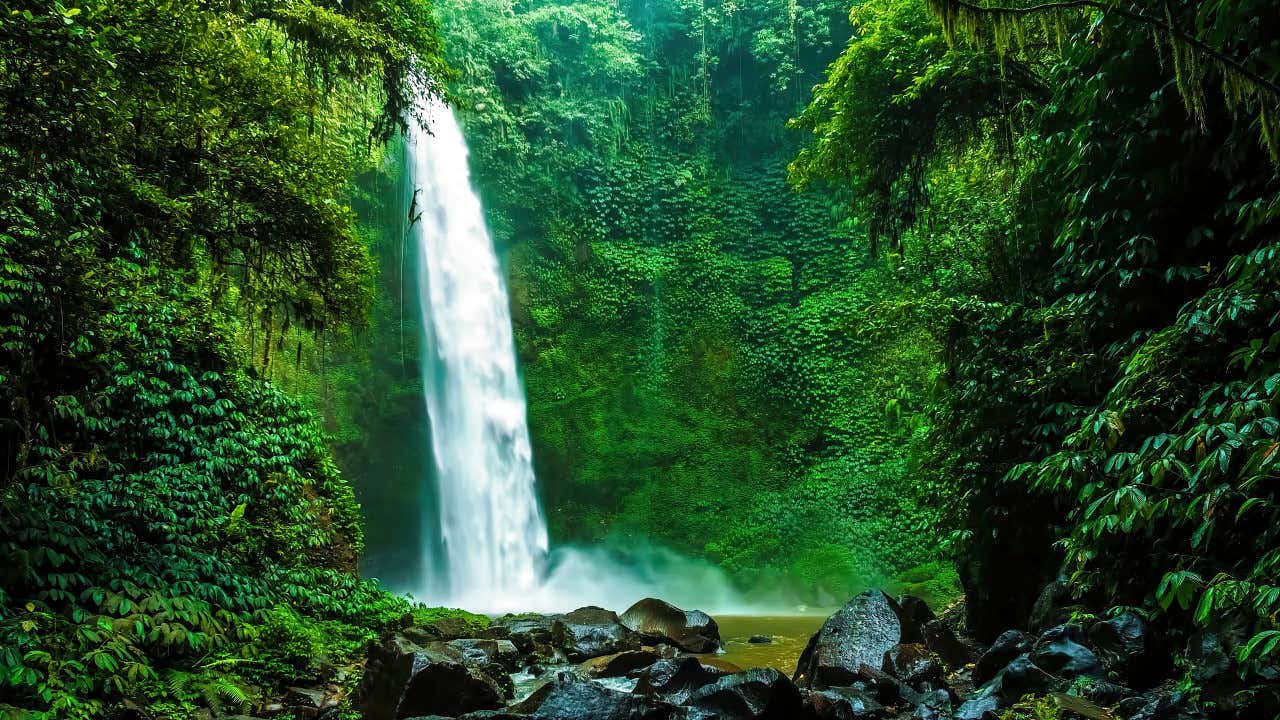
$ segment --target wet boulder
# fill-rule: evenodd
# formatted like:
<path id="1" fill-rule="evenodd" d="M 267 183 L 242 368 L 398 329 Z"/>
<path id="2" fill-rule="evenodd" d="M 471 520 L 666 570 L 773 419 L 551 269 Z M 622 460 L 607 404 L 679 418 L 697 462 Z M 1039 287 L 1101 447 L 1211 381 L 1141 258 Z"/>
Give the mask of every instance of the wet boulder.
<path id="1" fill-rule="evenodd" d="M 469 667 L 457 658 L 438 649 L 425 648 L 401 636 L 393 636 L 372 649 L 357 694 L 359 707 L 365 720 L 393 720 L 417 716 L 440 715 L 456 716 L 479 710 L 499 709 L 503 704 L 503 692 L 494 679 L 481 670 Z"/>
<path id="2" fill-rule="evenodd" d="M 1000 693 L 1005 700 L 1011 703 L 1015 702 L 1025 695 L 1034 694 L 1042 694 L 1059 688 L 1064 683 L 1032 662 L 1029 654 L 1023 654 L 1011 661 L 999 674 Z"/>
<path id="3" fill-rule="evenodd" d="M 1105 672 L 1101 662 L 1095 653 L 1085 645 L 1084 631 L 1080 625 L 1068 623 L 1051 628 L 1043 633 L 1037 641 L 1030 657 L 1030 661 L 1050 674 L 1069 680 L 1083 677 L 1100 679 L 1105 677 Z"/>
<path id="4" fill-rule="evenodd" d="M 793 682 L 777 670 L 772 668 L 750 670 L 723 677 L 693 692 L 684 703 L 689 707 L 717 717 L 721 720 L 792 720 L 802 713 L 803 701 L 799 690 Z"/>
<path id="5" fill-rule="evenodd" d="M 981 687 L 961 703 L 953 714 L 954 720 L 996 720 L 1003 705 L 1000 693 L 1000 680 L 996 679 Z"/>
<path id="6" fill-rule="evenodd" d="M 581 670 L 587 677 L 596 678 L 608 678 L 629 676 L 640 670 L 648 667 L 662 659 L 656 652 L 646 649 L 642 649 L 594 658 L 583 663 Z"/>
<path id="7" fill-rule="evenodd" d="M 564 652 L 570 662 L 581 662 L 591 658 L 633 650 L 639 650 L 641 646 L 638 635 L 620 623 L 617 614 L 597 607 L 589 606 L 574 611 L 555 620 L 551 629 L 551 643 Z"/>
<path id="8" fill-rule="evenodd" d="M 537 720 L 674 720 L 682 714 L 676 707 L 655 697 L 613 690 L 596 683 L 576 679 L 569 675 L 562 675 L 549 688 L 538 707 L 529 714 L 530 718 Z"/>
<path id="9" fill-rule="evenodd" d="M 441 643 L 435 643 L 425 646 L 433 649 L 437 649 L 458 659 L 469 667 L 484 667 L 495 665 L 502 667 L 507 673 L 517 670 L 520 660 L 520 653 L 514 644 L 508 640 L 472 639 L 459 639 Z"/>
<path id="10" fill-rule="evenodd" d="M 818 720 L 872 720 L 887 717 L 889 713 L 886 708 L 867 692 L 852 687 L 841 687 L 811 692 L 810 703 Z"/>
<path id="11" fill-rule="evenodd" d="M 926 647 L 920 644 L 898 644 L 885 654 L 882 669 L 887 673 L 899 679 L 914 688 L 920 688 L 925 683 L 935 684 L 941 682 L 943 674 L 942 669 L 935 657 Z"/>
<path id="12" fill-rule="evenodd" d="M 1009 664 L 1015 658 L 1032 650 L 1033 644 L 1033 638 L 1025 632 L 1014 629 L 1002 633 L 982 655 L 977 661 L 973 670 L 972 677 L 974 683 L 980 685 L 985 683 L 996 676 L 1002 668 Z"/>
<path id="13" fill-rule="evenodd" d="M 901 641 L 901 626 L 895 602 L 881 591 L 868 591 L 855 596 L 842 608 L 826 620 L 821 628 L 811 639 L 800 657 L 794 679 L 800 686 L 819 688 L 849 685 L 855 678 L 861 665 L 880 669 L 885 654 Z"/>
<path id="14" fill-rule="evenodd" d="M 972 662 L 976 659 L 976 651 L 959 638 L 949 624 L 940 619 L 927 622 L 922 629 L 923 642 L 926 647 L 941 658 L 948 668 L 957 670 Z"/>
<path id="15" fill-rule="evenodd" d="M 1157 683 L 1168 669 L 1167 654 L 1160 652 L 1155 646 L 1155 639 L 1146 621 L 1133 612 L 1123 612 L 1108 620 L 1095 623 L 1089 630 L 1088 636 L 1106 668 L 1117 673 L 1126 680 L 1139 687 L 1149 687 Z"/>
<path id="16" fill-rule="evenodd" d="M 715 669 L 705 666 L 695 657 L 683 656 L 677 658 L 661 660 L 636 673 L 637 683 L 633 691 L 634 693 L 660 696 L 665 700 L 674 704 L 682 704 L 695 691 L 716 681 L 725 674 Z"/>
<path id="17" fill-rule="evenodd" d="M 924 643 L 923 630 L 926 624 L 937 619 L 935 615 L 924 600 L 918 597 L 909 595 L 899 595 L 896 600 L 898 615 L 901 625 L 902 643 Z"/>
<path id="18" fill-rule="evenodd" d="M 708 653 L 717 651 L 722 646 L 718 625 L 710 616 L 699 610 L 686 611 L 657 598 L 646 598 L 635 603 L 622 614 L 620 621 L 623 625 L 640 635 L 643 641 L 650 643 L 669 643 L 686 652 L 697 653 Z"/>
<path id="19" fill-rule="evenodd" d="M 561 616 L 551 615 L 523 614 L 525 615 L 510 615 L 494 620 L 491 625 L 483 634 L 486 638 L 501 639 L 509 639 L 521 653 L 529 653 L 534 651 L 537 645 L 550 645 L 553 625 Z"/>

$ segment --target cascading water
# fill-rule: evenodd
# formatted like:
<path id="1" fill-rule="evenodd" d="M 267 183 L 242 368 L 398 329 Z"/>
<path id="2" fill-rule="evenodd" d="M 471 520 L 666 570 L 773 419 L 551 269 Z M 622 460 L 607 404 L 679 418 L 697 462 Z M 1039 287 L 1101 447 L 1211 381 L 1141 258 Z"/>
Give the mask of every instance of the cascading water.
<path id="1" fill-rule="evenodd" d="M 548 548 L 547 529 L 537 501 L 524 394 L 518 373 L 507 292 L 478 196 L 471 187 L 466 142 L 452 111 L 439 102 L 428 103 L 429 132 L 412 123 L 407 148 L 416 216 L 412 231 L 418 254 L 418 279 L 422 318 L 424 392 L 430 420 L 439 516 L 435 528 L 443 556 L 429 574 L 431 600 L 481 610 L 513 609 L 539 585 Z"/>
<path id="2" fill-rule="evenodd" d="M 412 237 L 418 252 L 418 289 L 421 308 L 424 391 L 431 427 L 436 517 L 427 518 L 428 535 L 422 545 L 428 587 L 415 589 L 423 600 L 481 612 L 564 611 L 590 604 L 622 610 L 640 598 L 657 595 L 675 603 L 709 610 L 740 610 L 745 606 L 719 568 L 628 538 L 625 557 L 605 547 L 585 549 L 564 546 L 549 554 L 546 525 L 537 500 L 525 401 L 518 373 L 507 292 L 478 196 L 471 186 L 466 142 L 453 112 L 439 102 L 427 102 L 430 133 L 412 122 L 406 150 L 412 188 Z"/>

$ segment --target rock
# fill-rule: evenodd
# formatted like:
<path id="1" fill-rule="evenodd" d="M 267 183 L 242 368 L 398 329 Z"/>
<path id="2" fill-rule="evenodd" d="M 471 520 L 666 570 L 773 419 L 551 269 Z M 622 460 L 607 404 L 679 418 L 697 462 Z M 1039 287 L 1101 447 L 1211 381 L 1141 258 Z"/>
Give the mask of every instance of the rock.
<path id="1" fill-rule="evenodd" d="M 687 652 L 696 653 L 708 653 L 717 651 L 722 645 L 717 624 L 710 616 L 699 610 L 685 611 L 657 598 L 646 598 L 635 603 L 621 615 L 620 623 L 639 634 L 644 641 L 652 643 L 666 642 L 674 645 Z"/>
<path id="2" fill-rule="evenodd" d="M 676 704 L 683 704 L 693 692 L 716 681 L 724 674 L 705 666 L 696 658 L 687 656 L 677 658 L 659 660 L 636 674 L 637 684 L 633 690 L 633 693 L 662 696 L 666 701 Z"/>
<path id="3" fill-rule="evenodd" d="M 514 644 L 508 640 L 474 639 L 460 639 L 442 643 L 433 643 L 425 647 L 439 650 L 455 657 L 470 667 L 483 667 L 493 664 L 501 665 L 508 672 L 513 672 L 519 667 L 520 653 Z"/>
<path id="4" fill-rule="evenodd" d="M 318 710 L 325 705 L 326 695 L 324 690 L 317 688 L 287 687 L 287 701 L 294 706 L 299 706 L 308 707 Z"/>
<path id="5" fill-rule="evenodd" d="M 898 644 L 885 654 L 882 669 L 916 689 L 923 683 L 939 683 L 942 679 L 942 669 L 930 651 L 922 644 Z"/>
<path id="6" fill-rule="evenodd" d="M 699 659 L 704 666 L 720 674 L 730 674 L 742 672 L 744 669 L 733 663 L 726 661 L 714 656 L 704 656 Z"/>
<path id="7" fill-rule="evenodd" d="M 462 617 L 444 617 L 431 622 L 426 625 L 405 630 L 404 634 L 419 643 L 438 641 L 447 641 L 471 637 L 475 634 L 472 622 Z"/>
<path id="8" fill-rule="evenodd" d="M 957 670 L 974 661 L 976 654 L 973 649 L 959 639 L 950 626 L 941 620 L 934 620 L 925 624 L 922 630 L 923 642 L 928 649 L 938 655 L 950 669 Z"/>
<path id="9" fill-rule="evenodd" d="M 1105 681 L 1094 681 L 1082 683 L 1079 688 L 1081 696 L 1094 703 L 1110 707 L 1116 705 L 1125 699 L 1134 696 L 1135 692 L 1129 688 L 1113 683 Z"/>
<path id="10" fill-rule="evenodd" d="M 754 635 L 749 638 L 748 642 L 751 644 L 771 644 L 773 640 L 772 636 L 758 635 Z"/>
<path id="11" fill-rule="evenodd" d="M 1002 702 L 1000 696 L 1000 681 L 996 679 L 985 685 L 964 701 L 955 711 L 953 715 L 954 720 L 994 720 L 998 717 Z"/>
<path id="12" fill-rule="evenodd" d="M 1066 717 L 1077 717 L 1086 720 L 1115 720 L 1108 710 L 1084 698 L 1059 692 L 1055 692 L 1050 695 L 1059 710 L 1065 712 Z"/>
<path id="13" fill-rule="evenodd" d="M 468 667 L 458 659 L 445 653 L 416 645 L 403 636 L 393 636 L 371 650 L 364 675 L 357 693 L 359 707 L 365 720 L 394 720 L 407 717 L 440 714 L 455 716 L 476 710 L 497 709 L 503 705 L 503 692 L 494 680 L 482 671 Z"/>
<path id="14" fill-rule="evenodd" d="M 1028 653 L 1015 658 L 1000 673 L 1000 693 L 1005 700 L 1012 703 L 1029 694 L 1043 694 L 1060 686 L 1062 682 L 1032 662 Z"/>
<path id="15" fill-rule="evenodd" d="M 1079 624 L 1063 624 L 1045 631 L 1037 641 L 1029 660 L 1037 666 L 1052 674 L 1067 680 L 1085 677 L 1102 679 L 1106 676 L 1101 662 L 1093 651 L 1084 645 L 1084 630 Z"/>
<path id="16" fill-rule="evenodd" d="M 819 720 L 868 720 L 885 717 L 888 713 L 882 705 L 864 691 L 849 687 L 843 687 L 815 691 L 809 697 L 815 714 Z"/>
<path id="17" fill-rule="evenodd" d="M 595 683 L 575 679 L 570 675 L 563 675 L 553 683 L 538 707 L 528 717 L 539 720 L 674 720 L 678 714 L 677 708 L 654 697 L 612 690 Z"/>
<path id="18" fill-rule="evenodd" d="M 509 615 L 495 620 L 483 635 L 488 638 L 508 639 L 523 653 L 532 653 L 537 645 L 549 645 L 551 641 L 551 633 L 554 622 L 562 616 L 555 615 L 542 615 L 526 614 L 524 615 Z M 498 638 L 494 636 L 506 633 L 506 638 Z"/>
<path id="19" fill-rule="evenodd" d="M 662 659 L 658 654 L 650 650 L 642 649 L 594 658 L 585 662 L 580 669 L 590 678 L 606 678 L 627 676 L 637 671 L 650 666 Z"/>
<path id="20" fill-rule="evenodd" d="M 1107 670 L 1113 671 L 1129 682 L 1139 687 L 1149 687 L 1159 682 L 1168 669 L 1167 654 L 1158 649 L 1152 632 L 1144 619 L 1132 612 L 1123 612 L 1108 620 L 1096 623 L 1089 629 L 1089 638 Z"/>
<path id="21" fill-rule="evenodd" d="M 923 599 L 909 595 L 900 595 L 896 600 L 898 611 L 898 615 L 902 630 L 902 643 L 924 643 L 923 629 L 926 624 L 938 618 Z"/>
<path id="22" fill-rule="evenodd" d="M 1057 579 L 1045 586 L 1033 604 L 1028 624 L 1029 628 L 1033 631 L 1039 631 L 1065 622 L 1070 618 L 1070 613 L 1064 609 L 1065 602 L 1069 597 L 1068 587 L 1065 581 L 1061 579 Z"/>
<path id="23" fill-rule="evenodd" d="M 901 641 L 901 625 L 897 615 L 896 603 L 881 591 L 868 591 L 855 596 L 842 608 L 826 620 L 819 632 L 812 636 L 799 661 L 794 679 L 800 686 L 819 688 L 851 684 L 862 664 L 877 669 L 882 666 L 884 654 Z"/>
<path id="24" fill-rule="evenodd" d="M 944 716 L 949 716 L 951 712 L 954 702 L 954 698 L 951 692 L 946 689 L 940 688 L 929 691 L 924 694 L 918 699 L 917 708 L 929 708 Z"/>
<path id="25" fill-rule="evenodd" d="M 584 607 L 569 613 L 554 621 L 551 632 L 552 644 L 564 652 L 570 662 L 580 662 L 595 657 L 640 649 L 639 638 L 634 632 L 621 624 L 616 614 L 598 607 Z"/>
<path id="26" fill-rule="evenodd" d="M 1159 692 L 1148 698 L 1146 703 L 1129 716 L 1129 720 L 1204 720 L 1205 715 L 1195 703 L 1179 692 Z"/>
<path id="27" fill-rule="evenodd" d="M 980 685 L 995 677 L 998 672 L 1018 656 L 1031 651 L 1033 646 L 1033 640 L 1031 636 L 1022 631 L 1014 629 L 1002 633 L 982 655 L 975 664 L 972 675 L 973 683 Z"/>
<path id="28" fill-rule="evenodd" d="M 765 668 L 751 670 L 722 677 L 692 693 L 684 704 L 690 707 L 712 714 L 723 720 L 792 720 L 801 714 L 803 706 L 802 696 L 794 683 L 776 669 Z"/>

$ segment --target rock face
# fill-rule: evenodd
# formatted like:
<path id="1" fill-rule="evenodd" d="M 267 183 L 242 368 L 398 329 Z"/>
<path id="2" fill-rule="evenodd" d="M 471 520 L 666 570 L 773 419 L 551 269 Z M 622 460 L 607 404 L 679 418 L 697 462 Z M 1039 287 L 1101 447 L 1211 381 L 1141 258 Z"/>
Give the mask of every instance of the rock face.
<path id="1" fill-rule="evenodd" d="M 620 618 L 620 623 L 640 635 L 646 643 L 669 643 L 688 653 L 708 653 L 717 651 L 722 645 L 717 624 L 710 616 L 700 610 L 686 611 L 656 598 L 646 598 L 632 605 Z"/>
<path id="2" fill-rule="evenodd" d="M 440 715 L 458 716 L 473 711 L 501 708 L 503 704 L 503 693 L 498 684 L 482 670 L 469 667 L 460 660 L 438 649 L 424 648 L 401 636 L 393 636 L 372 650 L 357 694 L 360 710 L 366 720 L 395 720 L 417 716 Z"/>
<path id="3" fill-rule="evenodd" d="M 1032 662 L 1029 655 L 1023 654 L 1011 661 L 999 675 L 1000 693 L 1007 702 L 1012 702 L 1028 694 L 1043 694 L 1058 687 L 1062 682 Z"/>
<path id="4" fill-rule="evenodd" d="M 639 636 L 621 624 L 616 613 L 597 607 L 589 606 L 574 611 L 554 620 L 551 629 L 551 643 L 562 650 L 570 661 L 579 662 L 595 657 L 640 649 Z"/>
<path id="5" fill-rule="evenodd" d="M 800 658 L 794 679 L 797 684 L 803 687 L 821 688 L 848 685 L 855 679 L 861 666 L 879 669 L 882 665 L 885 654 L 901 641 L 901 626 L 895 602 L 881 591 L 867 591 L 856 596 L 829 618 L 812 638 Z"/>
<path id="6" fill-rule="evenodd" d="M 702 711 L 721 720 L 792 720 L 800 715 L 803 709 L 802 697 L 797 687 L 779 671 L 771 668 L 750 670 L 723 677 L 691 694 L 685 704 L 691 708 Z"/>
<path id="7" fill-rule="evenodd" d="M 578 680 L 570 676 L 557 679 L 537 709 L 528 716 L 538 720 L 674 720 L 680 712 L 677 708 L 653 697 L 616 691 L 594 683 Z"/>

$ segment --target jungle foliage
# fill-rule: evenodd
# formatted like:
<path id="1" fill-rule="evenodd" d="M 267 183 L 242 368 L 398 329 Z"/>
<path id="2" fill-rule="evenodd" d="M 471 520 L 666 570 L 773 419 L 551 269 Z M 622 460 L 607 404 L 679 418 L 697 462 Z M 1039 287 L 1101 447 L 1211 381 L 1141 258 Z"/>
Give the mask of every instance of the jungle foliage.
<path id="1" fill-rule="evenodd" d="M 1280 322 L 1276 279 L 1280 178 L 1276 164 L 1274 118 L 1280 110 L 1280 19 L 1266 2 L 1160 2 L 1004 3 L 939 0 L 916 3 L 870 1 L 853 12 L 862 30 L 835 64 L 796 123 L 813 134 L 791 169 L 800 183 L 836 182 L 850 192 L 853 215 L 883 219 L 869 231 L 902 249 L 907 273 L 961 279 L 938 284 L 925 309 L 943 343 L 943 392 L 929 407 L 928 461 L 963 510 L 954 518 L 973 631 L 988 638 L 1029 613 L 1038 589 L 1061 570 L 1081 613 L 1137 607 L 1197 654 L 1216 642 L 1229 654 L 1242 684 L 1200 689 L 1216 712 L 1248 712 L 1251 684 L 1273 675 L 1280 656 L 1280 535 L 1276 535 Z M 1202 678 L 1197 661 L 1186 665 L 1191 688 Z M 956 264 L 977 272 L 955 275 Z"/>
<path id="2" fill-rule="evenodd" d="M 362 324 L 371 297 L 371 260 L 346 191 L 357 172 L 381 163 L 381 143 L 401 126 L 409 99 L 447 78 L 429 5 L 409 0 L 352 3 L 144 2 L 0 2 L 0 373 L 4 470 L 0 494 L 0 715 L 58 719 L 102 717 L 129 702 L 162 717 L 189 718 L 198 707 L 231 714 L 248 708 L 264 690 L 303 680 L 331 679 L 379 628 L 400 621 L 409 604 L 356 577 L 353 567 L 363 544 L 358 508 L 312 415 L 264 378 L 274 367 L 302 357 L 304 343 L 322 346 L 329 333 Z"/>

